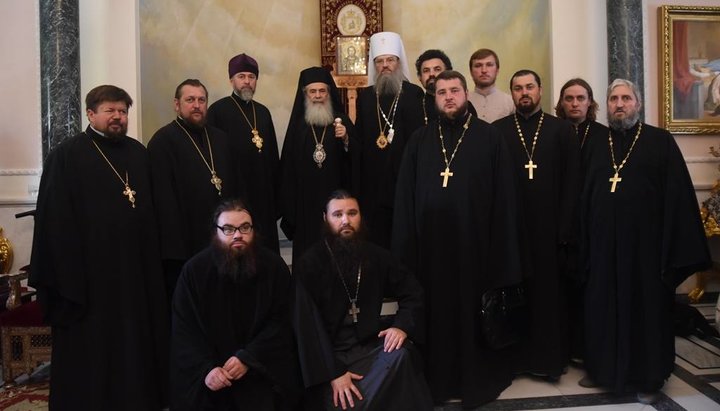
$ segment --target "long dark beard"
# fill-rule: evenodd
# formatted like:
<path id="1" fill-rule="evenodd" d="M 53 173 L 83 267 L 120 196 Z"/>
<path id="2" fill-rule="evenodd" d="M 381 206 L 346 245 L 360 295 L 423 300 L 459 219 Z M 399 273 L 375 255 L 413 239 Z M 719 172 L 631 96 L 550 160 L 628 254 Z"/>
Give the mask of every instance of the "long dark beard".
<path id="1" fill-rule="evenodd" d="M 387 95 L 394 96 L 401 90 L 404 77 L 402 70 L 399 68 L 391 73 L 382 73 L 377 76 L 376 85 L 376 90 L 379 95 Z"/>
<path id="2" fill-rule="evenodd" d="M 348 278 L 355 277 L 359 265 L 362 259 L 362 246 L 364 234 L 364 229 L 360 228 L 350 237 L 344 237 L 332 231 L 329 225 L 325 223 L 323 228 L 324 238 L 327 243 L 338 266 L 342 274 Z"/>
<path id="3" fill-rule="evenodd" d="M 234 282 L 239 282 L 253 278 L 257 274 L 256 261 L 256 248 L 253 240 L 242 250 L 234 249 L 223 243 L 216 237 L 214 237 L 211 244 L 213 260 L 221 277 L 230 279 Z"/>

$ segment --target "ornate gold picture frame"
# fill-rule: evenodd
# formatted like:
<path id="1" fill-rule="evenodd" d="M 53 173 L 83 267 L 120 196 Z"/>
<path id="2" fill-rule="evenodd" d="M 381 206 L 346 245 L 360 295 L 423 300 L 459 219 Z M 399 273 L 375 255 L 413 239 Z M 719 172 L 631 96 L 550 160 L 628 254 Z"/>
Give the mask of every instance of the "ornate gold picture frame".
<path id="1" fill-rule="evenodd" d="M 337 52 L 337 75 L 367 75 L 368 54 L 367 49 L 367 38 L 363 36 L 338 36 L 336 48 Z"/>
<path id="2" fill-rule="evenodd" d="M 320 0 L 321 50 L 321 62 L 324 67 L 341 67 L 341 61 L 337 61 L 341 51 L 336 49 L 338 44 L 345 44 L 337 41 L 338 36 L 363 37 L 368 38 L 373 34 L 382 30 L 383 25 L 382 8 L 382 0 Z"/>
<path id="3" fill-rule="evenodd" d="M 659 7 L 660 57 L 660 85 L 661 89 L 660 110 L 660 125 L 675 134 L 720 134 L 720 7 L 670 6 Z"/>

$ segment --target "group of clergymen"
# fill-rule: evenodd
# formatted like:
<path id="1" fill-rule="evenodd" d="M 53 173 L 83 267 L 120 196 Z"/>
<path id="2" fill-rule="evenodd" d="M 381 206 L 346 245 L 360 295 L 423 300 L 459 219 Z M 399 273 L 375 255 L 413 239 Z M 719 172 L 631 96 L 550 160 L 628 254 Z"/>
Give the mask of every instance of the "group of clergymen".
<path id="1" fill-rule="evenodd" d="M 177 86 L 174 102 L 177 117 L 156 132 L 146 147 L 126 135 L 130 95 L 109 84 L 92 89 L 85 98 L 90 127 L 55 148 L 46 160 L 38 198 L 30 280 L 54 333 L 50 399 L 52 409 L 158 409 L 169 404 L 173 410 L 294 409 L 432 410 L 433 406 L 459 400 L 465 409 L 493 401 L 520 373 L 557 382 L 573 357 L 588 371 L 581 384 L 638 393 L 638 401 L 653 402 L 674 367 L 674 345 L 670 318 L 675 287 L 688 275 L 709 265 L 710 259 L 689 174 L 672 134 L 639 121 L 640 94 L 632 82 L 618 78 L 607 89 L 608 128 L 595 121 L 598 107 L 589 84 L 578 78 L 563 85 L 555 116 L 541 111 L 542 81 L 532 70 L 519 70 L 511 77 L 509 96 L 495 87 L 500 61 L 494 51 L 481 48 L 470 57 L 469 66 L 475 86 L 472 91 L 441 50 L 428 50 L 416 60 L 417 76 L 425 91 L 409 82 L 409 64 L 399 34 L 384 31 L 370 37 L 369 86 L 358 93 L 355 122 L 349 120 L 330 72 L 317 66 L 302 71 L 280 158 L 270 111 L 253 99 L 259 74 L 258 62 L 244 53 L 230 59 L 228 67 L 233 93 L 208 106 L 208 93 L 201 81 L 189 79 Z M 483 335 L 479 304 L 486 292 L 521 285 L 525 291 L 530 314 L 524 340 L 501 348 L 489 346 Z M 292 275 L 279 254 L 277 219 L 293 246 Z"/>

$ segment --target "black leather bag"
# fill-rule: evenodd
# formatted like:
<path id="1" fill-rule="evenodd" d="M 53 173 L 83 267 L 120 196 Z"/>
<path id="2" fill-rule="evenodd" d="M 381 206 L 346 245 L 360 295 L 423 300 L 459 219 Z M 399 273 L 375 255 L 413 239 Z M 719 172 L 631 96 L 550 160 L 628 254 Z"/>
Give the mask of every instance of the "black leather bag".
<path id="1" fill-rule="evenodd" d="M 478 342 L 485 347 L 498 350 L 516 344 L 522 340 L 528 330 L 529 311 L 524 287 L 520 285 L 488 290 L 482 296 L 479 310 L 477 315 L 478 319 Z"/>

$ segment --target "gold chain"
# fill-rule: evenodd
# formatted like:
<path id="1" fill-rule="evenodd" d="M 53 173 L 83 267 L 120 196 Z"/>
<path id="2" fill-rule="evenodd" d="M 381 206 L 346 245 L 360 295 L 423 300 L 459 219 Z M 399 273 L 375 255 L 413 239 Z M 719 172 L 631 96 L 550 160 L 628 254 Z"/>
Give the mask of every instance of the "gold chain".
<path id="1" fill-rule="evenodd" d="M 538 127 L 534 135 L 533 140 L 531 151 L 528 151 L 524 138 L 523 134 L 520 127 L 517 116 L 517 113 L 514 114 L 515 123 L 521 142 L 529 160 L 532 161 L 533 159 L 534 153 L 536 146 L 537 140 L 540 132 L 544 117 L 544 112 L 541 112 L 541 114 L 539 122 Z"/>
<path id="2" fill-rule="evenodd" d="M 442 133 L 441 123 L 442 122 L 438 121 L 438 128 L 440 141 L 441 143 L 443 158 L 446 166 L 444 171 L 440 173 L 440 176 L 443 177 L 442 187 L 446 189 L 448 182 L 449 178 L 455 174 L 450 170 L 450 166 L 467 131 L 472 115 L 468 113 L 468 117 L 466 121 L 463 126 L 463 131 L 457 143 L 451 156 L 450 160 L 447 159 L 447 153 L 444 142 L 444 137 Z"/>
<path id="3" fill-rule="evenodd" d="M 211 144 L 208 133 L 206 127 L 203 128 L 208 146 L 209 153 L 210 159 L 210 164 L 208 162 L 190 134 L 186 128 L 179 122 L 178 122 L 176 118 L 175 122 L 185 133 L 195 148 L 205 164 L 208 169 L 211 173 L 211 184 L 215 185 L 219 196 L 221 195 L 221 185 L 222 181 L 217 175 L 215 168 L 213 154 Z"/>
<path id="4" fill-rule="evenodd" d="M 582 149 L 586 141 L 591 123 L 589 121 L 588 124 L 585 130 L 584 135 L 581 141 L 581 149 Z"/>
<path id="5" fill-rule="evenodd" d="M 614 148 L 612 138 L 612 131 L 609 131 L 609 144 L 612 163 L 614 169 L 616 174 L 620 174 L 619 173 L 626 163 L 640 135 L 642 127 L 642 123 L 639 123 L 638 129 L 635 136 L 630 148 L 627 153 L 625 157 L 619 165 L 617 165 L 615 160 L 614 153 Z"/>
<path id="6" fill-rule="evenodd" d="M 399 99 L 402 89 L 400 89 L 394 99 L 394 100 L 389 109 L 390 120 L 385 114 L 380 107 L 380 97 L 376 90 L 376 106 L 378 122 L 378 125 L 380 133 L 376 141 L 376 146 L 381 150 L 385 149 L 388 144 L 391 144 L 394 137 L 394 125 L 396 110 L 399 103 Z M 381 114 L 386 123 L 385 126 L 382 125 Z M 389 126 L 388 135 L 385 135 L 385 128 Z"/>
<path id="7" fill-rule="evenodd" d="M 258 150 L 258 152 L 262 152 L 263 140 L 259 133 L 257 129 L 256 112 L 254 103 L 251 99 L 250 104 L 252 105 L 253 113 L 253 122 L 251 123 L 248 117 L 244 112 L 239 104 L 235 99 L 232 94 L 230 97 L 235 104 L 238 109 L 241 113 L 252 130 L 251 131 L 252 136 L 251 140 L 254 144 Z"/>
<path id="8" fill-rule="evenodd" d="M 256 114 L 256 113 L 253 101 L 251 99 L 250 104 L 252 105 L 253 113 L 253 122 L 251 123 L 239 104 L 232 95 L 231 100 L 235 103 L 236 107 L 237 107 L 252 129 L 255 130 L 257 129 Z"/>
<path id="9" fill-rule="evenodd" d="M 125 189 L 122 195 L 126 195 L 133 208 L 136 208 L 135 203 L 135 197 L 136 191 L 132 190 L 129 184 L 129 176 L 127 170 L 125 172 L 126 176 L 124 180 L 123 179 L 117 170 L 109 160 L 104 153 L 97 144 L 92 138 L 93 137 L 88 136 L 95 147 L 116 175 L 123 185 Z"/>
<path id="10" fill-rule="evenodd" d="M 426 107 L 425 103 L 426 101 L 426 95 L 428 93 L 426 93 L 424 94 L 423 95 L 422 103 L 424 118 L 424 124 L 427 125 L 428 123 L 428 119 Z"/>

